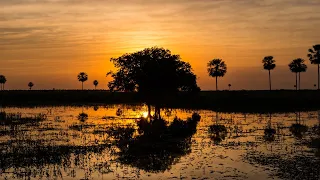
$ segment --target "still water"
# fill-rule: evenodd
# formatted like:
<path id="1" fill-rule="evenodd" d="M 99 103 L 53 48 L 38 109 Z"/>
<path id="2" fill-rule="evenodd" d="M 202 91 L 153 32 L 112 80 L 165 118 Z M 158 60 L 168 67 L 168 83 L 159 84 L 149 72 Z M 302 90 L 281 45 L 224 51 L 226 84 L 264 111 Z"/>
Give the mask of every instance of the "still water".
<path id="1" fill-rule="evenodd" d="M 8 113 L 14 113 L 15 123 L 0 123 L 0 179 L 319 179 L 320 160 L 319 156 L 320 142 L 319 117 L 318 112 L 303 112 L 260 114 L 224 113 L 202 110 L 162 109 L 161 115 L 170 125 L 176 116 L 185 121 L 195 112 L 202 117 L 191 134 L 180 137 L 179 133 L 171 136 L 164 141 L 151 140 L 147 141 L 137 140 L 139 135 L 137 121 L 142 117 L 147 116 L 147 108 L 142 106 L 114 105 L 113 106 L 57 107 L 25 108 L 2 108 L 0 111 Z M 134 129 L 129 139 L 136 142 L 130 145 L 124 141 L 117 141 L 117 136 L 109 133 L 127 127 Z M 40 112 L 46 119 L 31 123 L 28 118 L 39 116 Z"/>

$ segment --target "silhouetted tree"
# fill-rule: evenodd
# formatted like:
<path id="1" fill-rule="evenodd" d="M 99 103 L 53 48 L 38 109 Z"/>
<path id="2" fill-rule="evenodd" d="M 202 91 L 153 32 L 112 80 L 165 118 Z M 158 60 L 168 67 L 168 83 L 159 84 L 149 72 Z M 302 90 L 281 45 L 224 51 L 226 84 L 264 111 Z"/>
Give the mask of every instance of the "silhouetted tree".
<path id="1" fill-rule="evenodd" d="M 228 84 L 229 90 L 230 92 L 231 85 L 232 84 Z"/>
<path id="2" fill-rule="evenodd" d="M 200 89 L 197 85 L 196 76 L 193 72 L 190 64 L 181 60 L 180 56 L 171 54 L 171 51 L 167 49 L 156 47 L 148 48 L 141 51 L 123 55 L 117 58 L 111 58 L 110 62 L 113 62 L 118 71 L 114 72 L 110 72 L 106 75 L 110 75 L 114 79 L 108 83 L 109 91 L 116 91 L 137 92 L 140 96 L 148 105 L 149 110 L 151 101 L 156 104 L 155 101 L 164 99 L 169 96 L 173 96 L 180 91 L 191 92 L 200 91 Z M 156 106 L 155 117 L 160 116 L 160 108 Z"/>
<path id="3" fill-rule="evenodd" d="M 300 89 L 301 84 L 300 79 L 300 73 L 302 72 L 306 72 L 307 68 L 307 66 L 304 62 L 305 60 L 301 58 L 296 58 L 298 59 L 295 59 L 288 65 L 290 70 L 292 70 L 290 71 L 296 74 L 296 90 L 297 90 L 299 86 L 299 91 Z M 299 82 L 298 79 L 298 73 L 299 75 Z"/>
<path id="4" fill-rule="evenodd" d="M 317 85 L 315 83 L 314 85 L 315 89 Z"/>
<path id="5" fill-rule="evenodd" d="M 312 64 L 316 64 L 318 67 L 318 91 L 319 89 L 319 85 L 320 81 L 319 76 L 320 71 L 319 73 L 320 59 L 320 44 L 316 44 L 318 45 L 314 45 L 313 48 L 314 49 L 309 49 L 309 54 L 306 56 L 308 56 L 311 63 Z"/>
<path id="6" fill-rule="evenodd" d="M 97 80 L 94 80 L 93 83 L 95 87 L 95 90 L 96 88 L 99 83 Z"/>
<path id="7" fill-rule="evenodd" d="M 0 85 L 0 90 L 4 90 L 4 86 L 7 80 L 5 76 L 4 75 L 0 75 L 0 83 L 1 87 Z"/>
<path id="8" fill-rule="evenodd" d="M 218 90 L 218 77 L 223 77 L 227 72 L 227 67 L 224 61 L 221 60 L 223 59 L 214 59 L 210 61 L 207 64 L 207 70 L 209 74 L 209 76 L 217 78 L 216 79 L 216 90 Z"/>
<path id="9" fill-rule="evenodd" d="M 77 77 L 80 82 L 82 82 L 82 91 L 83 89 L 83 83 L 88 80 L 88 75 L 84 72 L 80 72 Z"/>
<path id="10" fill-rule="evenodd" d="M 30 82 L 28 84 L 29 89 L 31 90 L 34 85 L 34 83 Z"/>
<path id="11" fill-rule="evenodd" d="M 270 90 L 272 89 L 271 82 L 271 73 L 270 71 L 274 69 L 276 67 L 275 60 L 274 61 L 273 56 L 266 56 L 262 61 L 264 69 L 267 70 L 268 70 L 269 74 L 269 84 Z"/>

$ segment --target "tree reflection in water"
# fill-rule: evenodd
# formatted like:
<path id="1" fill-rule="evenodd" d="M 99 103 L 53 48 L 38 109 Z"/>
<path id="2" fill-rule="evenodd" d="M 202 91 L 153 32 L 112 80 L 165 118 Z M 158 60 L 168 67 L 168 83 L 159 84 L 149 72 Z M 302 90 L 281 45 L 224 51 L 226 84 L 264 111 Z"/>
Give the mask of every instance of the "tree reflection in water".
<path id="1" fill-rule="evenodd" d="M 149 172 L 162 172 L 171 168 L 171 166 L 177 162 L 179 158 L 191 152 L 191 138 L 193 134 L 195 134 L 197 125 L 200 120 L 200 115 L 194 113 L 191 118 L 188 118 L 186 122 L 176 118 L 168 127 L 168 123 L 162 119 L 153 119 L 149 121 L 143 118 L 137 122 L 138 128 L 138 135 L 134 137 L 135 128 L 131 127 L 114 128 L 110 129 L 109 133 L 116 141 L 116 145 L 119 149 L 118 158 L 117 160 L 123 164 L 130 165 Z"/>
<path id="2" fill-rule="evenodd" d="M 308 131 L 308 127 L 305 125 L 301 124 L 301 116 L 300 112 L 297 112 L 296 115 L 296 123 L 291 125 L 290 129 L 289 129 L 292 134 L 297 138 L 299 139 L 303 138 L 304 134 Z"/>

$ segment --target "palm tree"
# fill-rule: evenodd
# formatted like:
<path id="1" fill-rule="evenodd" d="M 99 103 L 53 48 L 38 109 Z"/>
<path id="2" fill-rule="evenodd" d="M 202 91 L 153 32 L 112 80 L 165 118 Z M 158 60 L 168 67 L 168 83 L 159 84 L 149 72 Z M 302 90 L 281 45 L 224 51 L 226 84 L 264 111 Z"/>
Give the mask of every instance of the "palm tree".
<path id="1" fill-rule="evenodd" d="M 95 87 L 95 90 L 96 88 L 99 83 L 97 80 L 94 80 L 93 83 Z"/>
<path id="2" fill-rule="evenodd" d="M 216 79 L 216 90 L 218 90 L 218 77 L 223 77 L 227 72 L 227 67 L 224 61 L 221 60 L 223 59 L 214 59 L 210 61 L 207 64 L 207 69 L 209 76 L 217 78 Z"/>
<path id="3" fill-rule="evenodd" d="M 29 82 L 28 85 L 29 89 L 31 90 L 34 85 L 32 82 Z"/>
<path id="4" fill-rule="evenodd" d="M 272 89 L 271 82 L 271 73 L 270 71 L 274 69 L 276 67 L 275 60 L 274 61 L 273 56 L 266 56 L 262 61 L 264 69 L 269 71 L 269 84 L 270 90 Z"/>
<path id="5" fill-rule="evenodd" d="M 295 59 L 288 65 L 290 70 L 292 70 L 290 71 L 296 74 L 296 91 L 298 88 L 298 86 L 300 91 L 301 84 L 300 77 L 300 73 L 302 72 L 306 72 L 307 68 L 307 66 L 304 62 L 305 60 L 301 58 L 296 58 L 298 59 Z M 298 79 L 298 74 L 299 76 L 299 82 Z"/>
<path id="6" fill-rule="evenodd" d="M 82 91 L 83 89 L 83 83 L 88 80 L 88 75 L 84 72 L 80 72 L 77 77 L 80 82 L 82 82 Z"/>
<path id="7" fill-rule="evenodd" d="M 306 56 L 308 56 L 311 63 L 312 64 L 316 64 L 318 67 L 318 88 L 317 88 L 319 91 L 319 86 L 320 82 L 319 75 L 320 71 L 319 73 L 320 59 L 320 44 L 316 44 L 318 45 L 314 45 L 313 48 L 314 49 L 309 49 L 309 54 Z"/>
<path id="8" fill-rule="evenodd" d="M 4 75 L 0 75 L 0 83 L 1 87 L 0 85 L 0 90 L 4 90 L 4 85 L 6 82 L 7 81 L 5 76 Z"/>
<path id="9" fill-rule="evenodd" d="M 229 90 L 230 92 L 231 85 L 232 84 L 228 84 Z"/>

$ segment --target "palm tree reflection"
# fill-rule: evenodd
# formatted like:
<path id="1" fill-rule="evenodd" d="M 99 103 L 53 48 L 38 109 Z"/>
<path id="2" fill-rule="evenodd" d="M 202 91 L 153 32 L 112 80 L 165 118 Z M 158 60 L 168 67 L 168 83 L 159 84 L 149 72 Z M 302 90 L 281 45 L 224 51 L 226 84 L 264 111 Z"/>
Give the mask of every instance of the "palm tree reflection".
<path id="1" fill-rule="evenodd" d="M 269 114 L 269 120 L 267 124 L 267 126 L 264 131 L 264 137 L 265 141 L 274 141 L 275 139 L 276 130 L 273 128 L 272 127 L 272 116 L 270 112 Z"/>
<path id="2" fill-rule="evenodd" d="M 290 129 L 289 129 L 290 131 L 296 138 L 301 139 L 308 130 L 308 127 L 305 125 L 301 124 L 301 114 L 302 113 L 298 112 L 296 114 L 296 123 L 291 125 Z"/>
<path id="3" fill-rule="evenodd" d="M 209 131 L 208 129 L 209 135 L 212 141 L 216 144 L 218 144 L 222 142 L 226 137 L 228 132 L 227 133 L 227 128 L 224 126 L 226 125 L 218 124 L 219 119 L 218 112 L 216 112 L 216 117 L 215 124 L 214 124 L 210 126 L 209 127 Z"/>

